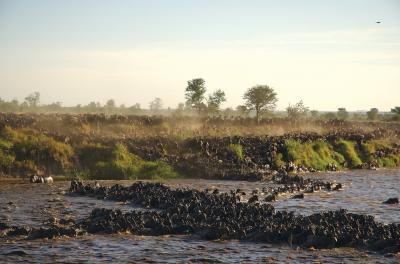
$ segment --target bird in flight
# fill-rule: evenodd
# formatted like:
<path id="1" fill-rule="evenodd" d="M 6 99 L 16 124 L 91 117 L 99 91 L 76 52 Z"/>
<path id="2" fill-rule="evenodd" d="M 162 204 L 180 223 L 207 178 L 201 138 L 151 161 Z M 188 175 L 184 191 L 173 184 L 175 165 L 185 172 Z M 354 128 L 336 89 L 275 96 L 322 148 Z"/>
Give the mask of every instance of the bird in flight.
<path id="1" fill-rule="evenodd" d="M 379 24 L 382 22 L 378 21 L 375 23 Z"/>

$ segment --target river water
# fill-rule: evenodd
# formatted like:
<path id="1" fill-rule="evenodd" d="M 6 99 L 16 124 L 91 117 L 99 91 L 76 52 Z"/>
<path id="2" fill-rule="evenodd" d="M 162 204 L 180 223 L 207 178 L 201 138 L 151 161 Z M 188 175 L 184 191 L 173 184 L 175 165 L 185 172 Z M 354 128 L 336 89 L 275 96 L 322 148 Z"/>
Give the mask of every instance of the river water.
<path id="1" fill-rule="evenodd" d="M 388 256 L 346 248 L 313 251 L 290 246 L 285 244 L 281 245 L 238 241 L 206 241 L 193 236 L 137 236 L 130 234 L 120 234 L 116 235 L 91 235 L 75 238 L 65 238 L 49 240 L 0 239 L 0 263 L 102 263 L 106 262 L 127 263 L 290 263 L 400 263 L 400 256 Z M 344 183 L 344 190 L 336 192 L 318 192 L 306 195 L 305 199 L 295 200 L 283 195 L 273 204 L 277 210 L 283 209 L 293 211 L 298 214 L 309 214 L 325 210 L 346 209 L 352 212 L 374 215 L 377 220 L 385 223 L 400 222 L 400 205 L 382 205 L 388 197 L 400 197 L 400 169 L 371 171 L 358 170 L 343 172 L 314 174 L 305 176 Z M 0 221 L 13 225 L 46 226 L 51 218 L 71 218 L 78 219 L 88 216 L 94 207 L 119 208 L 125 211 L 140 209 L 127 204 L 84 197 L 76 197 L 65 195 L 69 182 L 57 182 L 51 185 L 22 183 L 0 183 Z M 259 182 L 194 180 L 174 180 L 165 183 L 174 187 L 203 189 L 208 188 L 217 188 L 224 192 L 240 188 L 250 196 L 251 191 L 257 189 L 261 192 L 272 184 Z M 132 181 L 120 181 L 119 184 L 130 185 Z M 107 181 L 100 184 L 111 185 L 117 182 Z"/>

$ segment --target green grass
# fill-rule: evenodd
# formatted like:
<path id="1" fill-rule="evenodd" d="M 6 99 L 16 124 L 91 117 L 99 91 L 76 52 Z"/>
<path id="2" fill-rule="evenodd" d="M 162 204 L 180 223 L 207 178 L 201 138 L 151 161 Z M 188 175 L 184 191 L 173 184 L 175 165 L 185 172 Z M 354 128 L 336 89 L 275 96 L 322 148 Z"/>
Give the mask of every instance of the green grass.
<path id="1" fill-rule="evenodd" d="M 284 160 L 283 161 L 283 157 L 282 153 L 277 153 L 273 160 L 273 165 L 275 169 L 279 169 L 285 166 L 286 164 Z"/>
<path id="2" fill-rule="evenodd" d="M 371 141 L 361 143 L 358 151 L 361 159 L 365 162 L 370 162 L 375 160 L 374 155 L 377 150 L 381 150 L 390 148 L 392 147 L 390 141 L 386 139 L 377 139 L 373 140 L 369 140 Z"/>
<path id="3" fill-rule="evenodd" d="M 125 145 L 118 143 L 113 148 L 100 145 L 89 145 L 81 149 L 80 153 L 82 160 L 85 160 L 84 172 L 77 176 L 80 178 L 97 179 L 105 180 L 106 179 L 120 180 L 125 179 L 165 179 L 176 178 L 177 174 L 171 166 L 161 161 L 146 161 L 131 153 L 129 151 Z M 92 154 L 90 158 L 85 155 L 89 149 Z"/>
<path id="4" fill-rule="evenodd" d="M 0 170 L 5 171 L 9 171 L 9 170 L 12 166 L 15 160 L 15 156 L 12 152 L 12 148 L 13 146 L 12 142 L 4 139 L 0 139 Z"/>
<path id="5" fill-rule="evenodd" d="M 382 158 L 378 158 L 377 161 L 378 165 L 381 167 L 386 167 L 391 168 L 396 167 L 400 165 L 400 155 L 397 155 L 391 154 L 386 157 Z"/>
<path id="6" fill-rule="evenodd" d="M 361 159 L 367 162 L 370 162 L 374 160 L 374 156 L 373 156 L 376 150 L 375 144 L 374 144 L 371 142 L 364 142 L 360 144 L 359 151 Z"/>
<path id="7" fill-rule="evenodd" d="M 32 131 L 26 130 L 15 130 L 5 126 L 0 132 L 0 143 L 1 161 L 2 167 L 6 166 L 6 163 L 12 162 L 11 167 L 8 166 L 9 170 L 15 170 L 17 174 L 22 174 L 46 170 L 55 173 L 62 173 L 71 166 L 71 160 L 74 153 L 71 146 L 62 142 L 57 141 L 51 137 L 40 134 L 36 134 Z"/>
<path id="8" fill-rule="evenodd" d="M 178 175 L 173 169 L 173 168 L 166 163 L 162 161 L 157 161 L 155 162 L 143 162 L 139 171 L 138 174 L 139 179 L 149 179 L 156 180 L 169 179 L 173 179 L 178 177 Z"/>
<path id="9" fill-rule="evenodd" d="M 344 163 L 345 159 L 342 154 L 339 153 L 335 151 L 332 145 L 331 146 L 328 142 L 320 141 L 320 140 L 312 143 L 312 147 L 314 151 L 318 154 L 321 161 L 325 167 L 325 169 L 328 164 L 334 164 L 339 167 Z"/>
<path id="10" fill-rule="evenodd" d="M 12 149 L 13 145 L 14 144 L 10 141 L 5 139 L 1 139 L 0 137 L 0 150 L 8 150 Z"/>
<path id="11" fill-rule="evenodd" d="M 386 167 L 391 168 L 396 167 L 396 162 L 393 158 L 387 157 L 383 157 L 385 158 L 381 158 L 377 159 L 378 165 L 381 167 Z"/>
<path id="12" fill-rule="evenodd" d="M 283 153 L 283 157 L 286 162 L 292 161 L 297 165 L 301 165 L 321 171 L 325 170 L 328 164 L 335 164 L 340 167 L 340 164 L 344 161 L 344 157 L 341 154 L 334 151 L 332 146 L 327 143 L 328 142 L 318 141 L 304 143 L 294 140 L 286 140 L 285 143 Z"/>
<path id="13" fill-rule="evenodd" d="M 79 161 L 79 165 L 84 169 L 93 168 L 96 164 L 97 162 L 102 161 L 106 161 L 111 159 L 112 149 L 112 148 L 103 145 L 98 143 L 84 143 L 74 146 L 74 147 L 76 155 Z"/>
<path id="14" fill-rule="evenodd" d="M 0 170 L 7 172 L 12 166 L 13 165 L 15 160 L 15 156 L 12 155 L 4 152 L 1 149 L 0 151 Z"/>
<path id="15" fill-rule="evenodd" d="M 0 170 L 5 173 L 12 173 L 18 175 L 26 175 L 32 173 L 48 173 L 84 179 L 163 179 L 176 178 L 177 174 L 172 167 L 165 163 L 160 161 L 146 161 L 137 156 L 129 151 L 125 145 L 118 143 L 113 146 L 108 146 L 96 143 L 77 143 L 73 145 L 58 141 L 51 137 L 36 133 L 30 130 L 18 130 L 5 127 L 0 132 Z"/>
<path id="16" fill-rule="evenodd" d="M 243 151 L 243 147 L 239 144 L 229 144 L 228 147 L 228 151 L 232 153 L 238 160 L 242 160 L 244 157 Z"/>
<path id="17" fill-rule="evenodd" d="M 286 140 L 282 152 L 282 156 L 279 152 L 274 159 L 274 166 L 278 168 L 291 161 L 297 165 L 301 165 L 319 170 L 325 170 L 328 164 L 334 164 L 340 168 L 346 163 L 348 168 L 356 168 L 364 162 L 372 162 L 376 161 L 380 167 L 395 167 L 400 165 L 400 155 L 391 154 L 385 157 L 376 159 L 374 155 L 377 150 L 389 149 L 393 147 L 387 139 L 372 140 L 364 142 L 359 145 L 355 142 L 342 139 L 332 144 L 324 141 L 316 141 L 304 143 L 294 140 Z"/>
<path id="18" fill-rule="evenodd" d="M 355 147 L 356 143 L 351 141 L 344 140 L 342 139 L 337 142 L 335 148 L 336 146 L 336 151 L 343 155 L 343 156 L 348 164 L 349 169 L 350 168 L 355 168 L 362 164 L 362 161 L 357 152 Z"/>
<path id="19" fill-rule="evenodd" d="M 36 164 L 42 167 L 48 168 L 52 168 L 53 171 L 62 172 L 65 168 L 69 167 L 70 163 L 73 153 L 71 146 L 60 142 L 55 141 L 54 139 L 43 135 L 34 135 L 25 137 L 23 140 L 14 142 L 13 150 L 18 160 L 30 160 L 35 161 Z"/>

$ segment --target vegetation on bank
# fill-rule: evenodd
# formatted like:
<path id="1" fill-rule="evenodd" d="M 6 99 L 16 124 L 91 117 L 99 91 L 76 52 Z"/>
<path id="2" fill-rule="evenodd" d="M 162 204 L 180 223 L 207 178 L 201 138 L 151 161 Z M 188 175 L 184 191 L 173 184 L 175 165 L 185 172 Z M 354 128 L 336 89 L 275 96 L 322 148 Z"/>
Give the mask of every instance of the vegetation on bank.
<path id="1" fill-rule="evenodd" d="M 171 166 L 161 161 L 146 161 L 135 155 L 129 152 L 125 145 L 118 143 L 113 146 L 108 146 L 92 143 L 85 143 L 73 145 L 57 141 L 51 137 L 43 135 L 31 130 L 16 130 L 5 126 L 0 132 L 0 169 L 3 174 L 23 176 L 33 173 L 46 174 L 60 174 L 89 179 L 159 179 L 176 178 L 178 175 Z"/>
<path id="2" fill-rule="evenodd" d="M 341 153 L 334 150 L 333 146 L 326 142 L 322 141 L 317 141 L 309 143 L 301 143 L 295 140 L 286 140 L 282 153 L 281 160 L 283 157 L 283 161 L 277 163 L 284 164 L 289 162 L 293 162 L 297 165 L 302 165 L 308 168 L 311 168 L 322 171 L 326 169 L 329 164 L 334 164 L 338 167 L 342 167 L 345 159 Z"/>
<path id="3" fill-rule="evenodd" d="M 95 139 L 90 141 L 86 139 L 71 141 L 58 139 L 31 129 L 13 129 L 5 125 L 0 131 L 0 174 L 23 176 L 33 173 L 45 174 L 62 175 L 87 179 L 169 179 L 178 177 L 178 173 L 173 166 L 162 160 L 145 160 L 146 155 L 134 153 L 120 140 L 111 140 L 107 143 L 96 143 Z M 298 166 L 323 171 L 334 165 L 337 168 L 362 168 L 370 166 L 377 167 L 393 167 L 400 166 L 400 153 L 395 141 L 388 138 L 356 141 L 337 138 L 331 141 L 326 140 L 300 141 L 292 139 L 285 139 L 283 144 L 277 149 L 271 166 L 275 169 L 284 168 L 291 162 Z M 166 144 L 161 147 L 150 142 L 148 147 L 151 151 L 158 147 L 161 156 L 180 157 L 197 155 L 201 157 L 203 150 L 197 148 L 191 144 Z M 247 164 L 249 155 L 258 153 L 246 153 L 254 148 L 241 144 L 227 143 L 220 152 L 229 154 L 225 156 L 235 164 Z M 197 166 L 205 165 L 193 162 L 189 165 L 195 170 Z M 229 164 L 224 160 L 220 160 L 219 165 Z M 212 158 L 208 152 L 206 157 Z M 213 166 L 206 161 L 207 166 Z M 171 143 L 176 142 L 173 138 Z"/>
<path id="4" fill-rule="evenodd" d="M 89 179 L 115 179 L 119 180 L 124 179 L 162 179 L 177 178 L 177 173 L 169 165 L 162 161 L 146 161 L 135 155 L 129 152 L 126 146 L 118 142 L 115 146 L 109 147 L 98 144 L 86 144 L 76 147 L 77 152 L 77 156 L 80 162 L 80 166 L 83 173 L 79 174 L 79 177 Z"/>
<path id="5" fill-rule="evenodd" d="M 241 145 L 239 144 L 229 144 L 228 146 L 228 150 L 231 154 L 232 155 L 238 160 L 242 160 L 244 158 L 243 149 Z"/>
<path id="6" fill-rule="evenodd" d="M 400 153 L 395 152 L 385 155 L 381 154 L 393 149 L 393 143 L 388 139 L 372 140 L 360 143 L 353 141 L 341 139 L 333 142 L 330 142 L 318 140 L 304 143 L 294 140 L 286 140 L 281 152 L 275 157 L 274 164 L 277 168 L 284 166 L 289 162 L 293 162 L 297 166 L 301 165 L 307 168 L 311 168 L 317 170 L 322 171 L 326 170 L 329 165 L 334 165 L 338 168 L 362 168 L 363 164 L 367 164 L 378 167 L 393 167 L 400 166 Z"/>
<path id="7" fill-rule="evenodd" d="M 73 155 L 73 150 L 71 146 L 65 143 L 59 142 L 52 138 L 41 134 L 34 134 L 34 132 L 29 130 L 15 130 L 5 126 L 0 132 L 0 166 L 3 172 L 13 174 L 23 174 L 27 172 L 30 173 L 41 170 L 45 172 L 50 171 L 54 173 L 62 173 L 70 168 L 71 168 L 71 159 Z"/>

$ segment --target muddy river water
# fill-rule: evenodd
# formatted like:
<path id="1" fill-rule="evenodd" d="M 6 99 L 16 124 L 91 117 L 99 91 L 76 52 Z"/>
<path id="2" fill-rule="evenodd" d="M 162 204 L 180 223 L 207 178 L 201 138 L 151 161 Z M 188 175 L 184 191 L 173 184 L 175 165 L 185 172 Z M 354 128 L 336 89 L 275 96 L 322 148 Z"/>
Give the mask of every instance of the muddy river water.
<path id="1" fill-rule="evenodd" d="M 119 234 L 117 235 L 89 235 L 76 238 L 66 238 L 50 240 L 32 240 L 0 238 L 0 263 L 100 263 L 109 262 L 122 263 L 281 263 L 400 263 L 400 256 L 390 256 L 346 248 L 313 251 L 290 246 L 286 244 L 281 245 L 238 241 L 206 241 L 193 236 L 137 236 L 130 234 Z M 377 221 L 388 223 L 400 223 L 400 206 L 382 204 L 388 197 L 400 197 L 400 170 L 390 170 L 366 171 L 360 170 L 308 175 L 304 177 L 314 177 L 331 181 L 335 180 L 344 184 L 344 190 L 337 192 L 317 192 L 307 195 L 301 200 L 288 199 L 284 194 L 273 204 L 277 210 L 288 210 L 300 214 L 309 214 L 325 210 L 346 209 L 352 212 L 373 215 Z M 94 207 L 119 208 L 125 211 L 140 209 L 127 204 L 110 201 L 98 200 L 94 198 L 71 196 L 65 194 L 70 182 L 57 182 L 51 185 L 22 183 L 0 183 L 0 221 L 10 225 L 47 226 L 52 218 L 71 218 L 78 219 L 88 216 Z M 250 196 L 250 192 L 257 189 L 261 192 L 272 184 L 260 182 L 194 180 L 177 180 L 165 182 L 170 186 L 202 189 L 209 188 L 217 188 L 224 192 L 240 188 Z M 118 184 L 130 185 L 133 181 L 123 181 Z M 111 185 L 117 182 L 107 181 L 100 184 Z"/>

